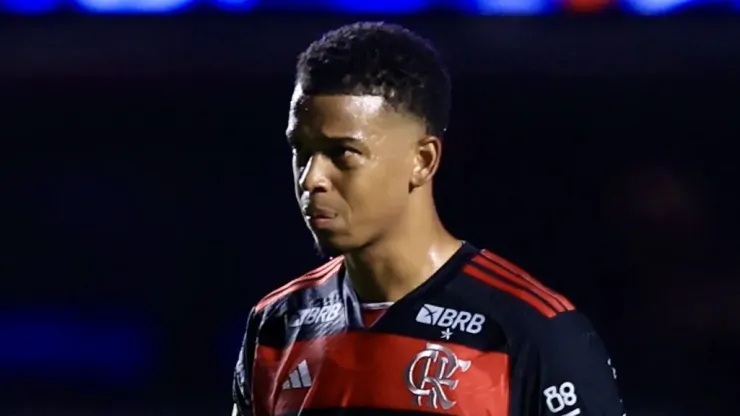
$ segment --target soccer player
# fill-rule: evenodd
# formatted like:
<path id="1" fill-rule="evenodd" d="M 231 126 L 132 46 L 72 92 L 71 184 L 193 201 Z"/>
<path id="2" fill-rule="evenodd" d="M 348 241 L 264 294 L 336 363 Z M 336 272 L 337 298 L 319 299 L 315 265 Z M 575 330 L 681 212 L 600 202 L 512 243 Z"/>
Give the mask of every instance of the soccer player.
<path id="1" fill-rule="evenodd" d="M 511 416 L 623 416 L 623 412 L 608 354 L 588 320 L 566 299 L 501 257 L 454 237 L 444 228 L 434 207 L 432 183 L 441 159 L 450 103 L 450 82 L 439 57 L 431 45 L 410 31 L 396 25 L 363 22 L 345 26 L 324 35 L 300 55 L 287 128 L 298 204 L 319 249 L 333 259 L 266 296 L 251 310 L 233 381 L 234 415 L 378 415 L 425 414 Z"/>

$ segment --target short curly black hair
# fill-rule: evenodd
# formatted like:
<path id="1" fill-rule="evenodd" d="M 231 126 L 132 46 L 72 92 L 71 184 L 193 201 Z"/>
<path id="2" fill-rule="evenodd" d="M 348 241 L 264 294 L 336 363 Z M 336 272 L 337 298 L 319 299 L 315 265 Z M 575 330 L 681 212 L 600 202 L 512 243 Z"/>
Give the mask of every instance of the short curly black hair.
<path id="1" fill-rule="evenodd" d="M 382 96 L 395 111 L 404 111 L 422 120 L 426 125 L 428 134 L 442 137 L 448 125 L 451 97 L 451 90 L 449 76 L 439 54 L 429 42 L 402 26 L 380 22 L 358 22 L 330 31 L 309 46 L 298 58 L 296 81 L 307 95 L 337 94 Z"/>

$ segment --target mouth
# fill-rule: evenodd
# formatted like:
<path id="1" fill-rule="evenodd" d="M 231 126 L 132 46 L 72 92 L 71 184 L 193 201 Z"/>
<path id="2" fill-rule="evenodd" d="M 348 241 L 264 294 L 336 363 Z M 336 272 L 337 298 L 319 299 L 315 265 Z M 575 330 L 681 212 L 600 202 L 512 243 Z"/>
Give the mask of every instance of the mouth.
<path id="1" fill-rule="evenodd" d="M 337 218 L 338 214 L 331 212 L 323 210 L 317 209 L 310 209 L 310 208 L 304 211 L 304 217 L 309 226 L 313 229 L 318 230 L 330 228 L 332 224 Z"/>

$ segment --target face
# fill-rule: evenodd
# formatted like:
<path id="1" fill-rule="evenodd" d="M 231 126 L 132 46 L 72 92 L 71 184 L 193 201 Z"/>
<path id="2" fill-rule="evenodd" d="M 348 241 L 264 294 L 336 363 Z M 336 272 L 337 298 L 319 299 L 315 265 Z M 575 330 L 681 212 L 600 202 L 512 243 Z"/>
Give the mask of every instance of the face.
<path id="1" fill-rule="evenodd" d="M 320 249 L 333 253 L 343 253 L 366 245 L 381 237 L 405 215 L 414 174 L 418 166 L 419 140 L 424 137 L 424 127 L 422 123 L 388 108 L 382 97 L 373 96 L 325 95 L 305 96 L 297 86 L 292 99 L 287 135 L 293 151 L 292 156 L 296 196 L 308 227 L 312 232 Z"/>

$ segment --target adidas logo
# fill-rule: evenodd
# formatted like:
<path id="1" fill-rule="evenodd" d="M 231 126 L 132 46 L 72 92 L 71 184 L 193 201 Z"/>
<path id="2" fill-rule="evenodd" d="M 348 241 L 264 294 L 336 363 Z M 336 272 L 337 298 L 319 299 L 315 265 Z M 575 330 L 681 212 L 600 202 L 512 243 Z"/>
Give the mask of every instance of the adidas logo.
<path id="1" fill-rule="evenodd" d="M 306 360 L 303 360 L 298 364 L 297 368 L 289 373 L 288 378 L 283 384 L 282 387 L 283 390 L 307 388 L 312 386 L 312 381 Z"/>

